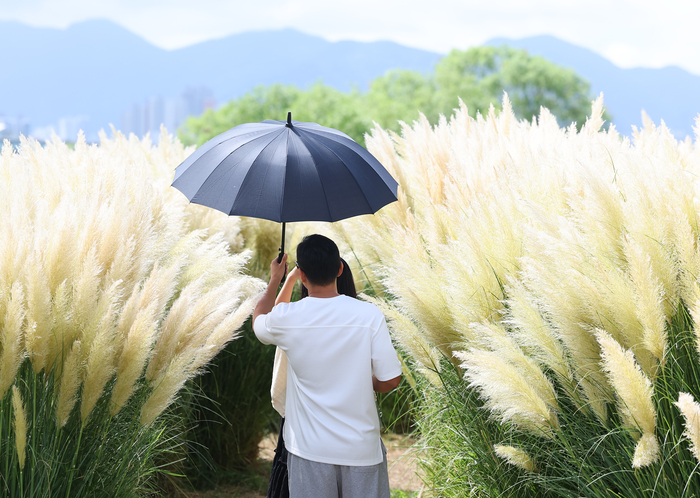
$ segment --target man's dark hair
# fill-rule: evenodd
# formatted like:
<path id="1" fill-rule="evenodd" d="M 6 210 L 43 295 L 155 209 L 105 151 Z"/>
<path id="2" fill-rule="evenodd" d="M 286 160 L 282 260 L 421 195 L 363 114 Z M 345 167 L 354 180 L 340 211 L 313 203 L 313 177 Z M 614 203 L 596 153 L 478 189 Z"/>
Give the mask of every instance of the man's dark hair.
<path id="1" fill-rule="evenodd" d="M 341 257 L 341 261 L 343 265 L 343 270 L 341 274 L 337 279 L 337 290 L 338 294 L 348 296 L 353 298 L 357 298 L 357 294 L 353 275 L 347 262 Z M 301 293 L 300 298 L 308 297 L 308 290 L 302 283 L 301 288 Z"/>
<path id="2" fill-rule="evenodd" d="M 330 239 L 324 236 L 317 234 L 313 234 L 305 237 L 297 247 L 296 253 L 297 263 L 299 267 L 305 274 L 311 284 L 323 286 L 331 284 L 336 280 L 340 267 L 340 257 L 337 245 Z"/>

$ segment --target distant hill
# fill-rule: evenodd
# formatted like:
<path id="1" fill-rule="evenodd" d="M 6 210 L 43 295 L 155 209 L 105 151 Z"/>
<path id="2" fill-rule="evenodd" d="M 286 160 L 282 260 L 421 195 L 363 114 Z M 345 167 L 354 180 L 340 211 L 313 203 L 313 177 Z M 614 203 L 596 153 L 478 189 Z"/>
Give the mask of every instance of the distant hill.
<path id="1" fill-rule="evenodd" d="M 630 135 L 632 125 L 641 126 L 641 111 L 645 110 L 657 125 L 663 119 L 676 137 L 682 139 L 686 136 L 694 136 L 693 128 L 696 118 L 700 112 L 700 77 L 674 66 L 657 69 L 643 68 L 622 69 L 590 50 L 566 42 L 551 36 L 544 35 L 514 40 L 503 38 L 489 40 L 488 45 L 506 45 L 527 50 L 531 54 L 539 55 L 557 64 L 571 68 L 589 81 L 595 94 L 603 92 L 606 106 L 614 116 L 614 124 L 622 134 Z"/>
<path id="2" fill-rule="evenodd" d="M 123 112 L 153 96 L 174 97 L 190 86 L 207 86 L 219 104 L 241 95 L 257 85 L 277 82 L 305 87 L 319 80 L 344 91 L 356 87 L 364 91 L 371 80 L 392 68 L 410 69 L 425 72 L 431 71 L 441 54 L 405 47 L 392 42 L 365 43 L 349 41 L 331 42 L 290 29 L 242 33 L 170 51 L 159 48 L 111 21 L 93 20 L 72 25 L 68 29 L 36 28 L 14 22 L 0 21 L 0 47 L 4 48 L 0 81 L 0 116 L 28 118 L 32 126 L 55 125 L 59 118 L 70 116 L 90 116 L 81 126 L 94 138 L 96 131 L 113 123 L 119 128 Z M 693 134 L 694 119 L 700 111 L 700 77 L 676 67 L 657 69 L 622 69 L 591 51 L 549 36 L 538 36 L 519 40 L 495 39 L 487 43 L 492 45 L 509 44 L 573 69 L 590 81 L 595 93 L 604 92 L 607 106 L 614 115 L 614 123 L 623 134 L 630 134 L 632 124 L 641 125 L 641 110 L 645 109 L 657 123 L 663 118 L 679 139 Z"/>
<path id="3" fill-rule="evenodd" d="M 290 29 L 242 33 L 170 51 L 159 48 L 111 21 L 91 20 L 73 25 L 64 30 L 32 27 L 15 22 L 0 21 L 0 47 L 4 47 L 0 86 L 0 115 L 27 117 L 33 126 L 48 125 L 65 116 L 90 115 L 86 129 L 92 133 L 112 123 L 119 127 L 121 112 L 153 95 L 174 96 L 189 86 L 205 85 L 211 89 L 217 102 L 222 103 L 241 95 L 256 85 L 280 82 L 304 87 L 320 80 L 344 91 L 355 86 L 364 90 L 371 80 L 392 68 L 404 68 L 426 72 L 431 70 L 441 55 L 388 42 L 363 43 L 351 41 L 331 42 Z"/>

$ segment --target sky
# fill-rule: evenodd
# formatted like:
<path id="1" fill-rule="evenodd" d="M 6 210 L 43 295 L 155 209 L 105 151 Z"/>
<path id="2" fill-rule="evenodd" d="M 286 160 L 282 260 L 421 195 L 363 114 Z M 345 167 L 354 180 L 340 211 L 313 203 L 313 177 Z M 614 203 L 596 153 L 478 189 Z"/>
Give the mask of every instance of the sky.
<path id="1" fill-rule="evenodd" d="M 70 0 L 0 0 L 0 20 L 13 20 L 36 26 L 64 28 L 75 22 L 97 18 L 110 19 L 163 48 L 172 49 L 244 31 L 285 28 L 289 27 L 333 41 L 342 40 L 372 41 L 389 40 L 409 46 L 445 53 L 454 48 L 465 49 L 496 37 L 517 38 L 543 34 L 548 34 L 595 51 L 622 67 L 658 67 L 676 65 L 700 76 L 700 38 L 698 32 L 700 0 L 479 0 L 348 0 L 341 2 L 333 0 Z"/>

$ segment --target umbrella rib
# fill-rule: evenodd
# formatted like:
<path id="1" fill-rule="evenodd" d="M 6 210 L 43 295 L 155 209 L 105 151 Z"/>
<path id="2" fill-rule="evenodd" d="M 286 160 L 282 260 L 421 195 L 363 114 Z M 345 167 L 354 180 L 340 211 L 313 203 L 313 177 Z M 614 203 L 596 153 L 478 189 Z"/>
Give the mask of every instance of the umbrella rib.
<path id="1" fill-rule="evenodd" d="M 269 141 L 261 150 L 251 164 L 254 164 L 258 157 L 274 143 L 277 137 Z M 240 184 L 241 188 L 248 178 L 251 173 L 253 169 L 252 166 L 246 173 Z M 265 179 L 267 179 L 267 170 L 262 182 L 265 183 Z M 275 130 L 278 131 L 284 132 L 283 128 L 282 130 Z M 261 197 L 259 194 L 258 199 Z M 284 190 L 281 191 L 284 193 Z"/>
<path id="2" fill-rule="evenodd" d="M 175 176 L 173 183 L 181 176 L 186 173 L 189 168 L 201 160 L 206 160 L 206 154 L 215 153 L 217 147 L 221 146 L 225 147 L 227 142 L 241 137 L 239 135 L 228 138 L 214 145 L 204 152 L 190 164 L 178 175 L 176 167 Z M 249 141 L 241 143 L 238 147 L 229 151 L 226 155 L 219 160 L 218 164 L 224 161 L 239 150 L 242 147 L 253 142 L 253 141 L 261 139 L 277 130 L 270 130 L 263 133 Z M 201 183 L 207 181 L 216 170 L 216 166 L 203 178 Z M 214 140 L 212 138 L 208 143 Z M 253 132 L 249 132 L 246 134 L 250 134 Z"/>
<path id="3" fill-rule="evenodd" d="M 398 186 L 397 182 L 380 162 L 366 149 L 353 140 L 348 136 L 343 134 L 339 135 L 334 135 L 328 132 L 328 129 L 313 129 L 309 128 L 307 131 L 312 134 L 331 140 L 343 146 L 359 156 L 362 159 L 369 164 L 375 172 L 391 190 L 390 183 L 394 183 Z M 380 169 L 378 169 L 367 159 L 370 158 L 376 162 Z M 338 140 L 338 136 L 345 139 L 346 140 Z"/>
<path id="4" fill-rule="evenodd" d="M 325 148 L 325 149 L 329 151 L 344 165 L 357 185 L 359 190 L 364 198 L 368 206 L 371 208 L 372 206 L 364 190 L 358 182 L 357 179 L 350 168 L 347 168 L 344 161 L 336 154 L 334 150 L 326 145 L 319 141 L 315 138 L 307 134 L 308 138 L 314 141 L 314 143 Z M 355 151 L 340 142 L 334 142 L 334 143 L 342 146 L 354 153 Z M 330 206 L 329 208 L 329 214 L 330 212 Z M 328 202 L 326 197 L 327 204 Z M 314 163 L 315 166 L 315 160 Z M 324 191 L 325 194 L 325 188 Z"/>
<path id="5" fill-rule="evenodd" d="M 315 159 L 313 155 L 304 142 L 301 135 L 297 131 L 292 128 L 292 130 L 299 139 L 299 141 L 304 147 L 307 151 L 312 161 L 314 168 L 318 174 L 319 170 Z M 333 219 L 331 208 L 328 200 L 328 196 L 323 182 L 319 182 L 324 193 L 324 199 L 329 217 L 329 218 Z M 319 143 L 311 137 L 308 137 L 313 139 L 315 143 Z"/>
<path id="6" fill-rule="evenodd" d="M 235 149 L 231 150 L 218 164 L 206 177 L 202 182 L 202 186 L 207 182 L 216 171 L 219 165 L 238 151 L 242 147 L 246 145 L 250 145 L 256 141 L 264 138 L 271 133 L 264 133 L 251 141 L 243 144 Z M 217 198 L 217 202 L 224 196 L 224 192 L 220 192 Z M 241 186 L 242 185 L 249 172 L 249 170 L 241 182 Z M 240 164 L 240 160 L 236 163 L 234 163 L 234 166 Z"/>

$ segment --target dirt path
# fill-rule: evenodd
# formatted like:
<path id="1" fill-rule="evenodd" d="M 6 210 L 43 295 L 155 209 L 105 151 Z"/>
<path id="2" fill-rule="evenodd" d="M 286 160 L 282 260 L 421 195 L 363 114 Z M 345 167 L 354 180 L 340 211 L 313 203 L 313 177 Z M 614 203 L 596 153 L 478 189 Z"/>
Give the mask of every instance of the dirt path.
<path id="1" fill-rule="evenodd" d="M 423 485 L 417 474 L 417 468 L 415 452 L 412 448 L 415 440 L 409 436 L 389 434 L 382 437 L 388 450 L 387 455 L 390 485 L 392 490 L 402 490 L 408 492 L 419 491 Z M 192 492 L 184 495 L 188 498 L 265 498 L 264 494 L 237 486 L 223 486 L 218 489 L 205 492 Z M 264 468 L 270 469 L 272 462 L 277 436 L 271 435 L 263 440 L 260 446 L 260 458 L 264 463 Z"/>

